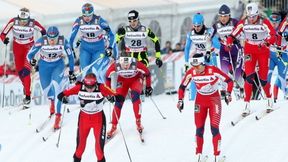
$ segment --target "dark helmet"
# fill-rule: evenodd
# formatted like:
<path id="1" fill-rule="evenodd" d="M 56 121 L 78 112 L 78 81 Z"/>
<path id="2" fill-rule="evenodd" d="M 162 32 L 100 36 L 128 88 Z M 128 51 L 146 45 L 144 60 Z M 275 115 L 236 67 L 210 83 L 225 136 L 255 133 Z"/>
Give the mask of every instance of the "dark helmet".
<path id="1" fill-rule="evenodd" d="M 130 12 L 129 10 L 128 16 L 128 20 L 132 20 L 139 19 L 139 12 L 135 10 L 131 10 Z"/>
<path id="2" fill-rule="evenodd" d="M 83 81 L 84 84 L 86 88 L 90 89 L 95 87 L 97 82 L 96 75 L 94 73 L 90 73 L 86 75 Z"/>
<path id="3" fill-rule="evenodd" d="M 205 63 L 205 59 L 203 54 L 201 53 L 197 53 L 193 55 L 192 58 L 189 59 L 189 64 L 190 62 L 191 66 L 197 66 L 201 64 L 204 65 Z"/>
<path id="4" fill-rule="evenodd" d="M 59 31 L 57 27 L 56 26 L 52 26 L 48 28 L 47 33 L 47 37 L 50 38 L 57 38 L 55 37 L 59 36 Z"/>
<path id="5" fill-rule="evenodd" d="M 85 3 L 82 7 L 82 15 L 87 16 L 92 16 L 90 15 L 94 14 L 94 9 L 93 5 L 89 3 Z"/>
<path id="6" fill-rule="evenodd" d="M 223 4 L 219 9 L 219 10 L 218 14 L 221 15 L 230 15 L 230 9 L 227 5 Z"/>
<path id="7" fill-rule="evenodd" d="M 280 13 L 273 12 L 269 17 L 269 20 L 272 22 L 276 22 L 280 23 L 281 21 L 281 17 Z"/>

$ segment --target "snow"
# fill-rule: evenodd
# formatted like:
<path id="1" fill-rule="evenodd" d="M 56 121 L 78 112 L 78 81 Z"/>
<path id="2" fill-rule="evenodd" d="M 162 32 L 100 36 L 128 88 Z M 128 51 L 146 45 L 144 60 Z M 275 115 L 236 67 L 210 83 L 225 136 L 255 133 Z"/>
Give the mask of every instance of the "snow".
<path id="1" fill-rule="evenodd" d="M 144 130 L 145 143 L 142 144 L 136 131 L 135 121 L 131 102 L 127 100 L 122 109 L 122 114 L 120 122 L 129 151 L 133 162 L 192 162 L 195 158 L 195 129 L 193 111 L 193 102 L 188 100 L 186 95 L 184 109 L 181 114 L 176 108 L 177 95 L 163 95 L 153 96 L 160 110 L 167 119 L 163 119 L 149 98 L 148 97 L 142 105 L 142 119 Z M 240 114 L 244 106 L 243 101 L 237 101 L 233 100 L 228 106 L 222 101 L 222 116 L 220 130 L 222 137 L 222 144 L 221 146 L 222 154 L 227 156 L 226 162 L 288 162 L 288 150 L 287 152 L 288 141 L 287 137 L 288 131 L 288 110 L 286 104 L 287 100 L 281 100 L 273 106 L 279 108 L 259 121 L 255 121 L 255 115 L 265 109 L 266 101 L 263 100 L 251 102 L 253 113 L 233 127 L 230 122 Z M 4 108 L 0 109 L 0 162 L 66 162 L 73 161 L 73 156 L 76 145 L 76 135 L 78 115 L 79 110 L 77 105 L 66 105 L 72 111 L 64 114 L 63 126 L 59 149 L 56 145 L 59 131 L 55 133 L 44 143 L 41 138 L 53 127 L 54 119 L 44 131 L 37 134 L 35 128 L 49 116 L 49 106 L 35 106 L 28 110 L 17 112 L 12 111 L 13 108 Z M 118 126 L 118 133 L 105 147 L 106 162 L 130 162 L 121 133 Z M 94 139 L 92 130 L 89 135 L 85 151 L 82 157 L 82 162 L 93 162 L 97 161 L 94 149 Z M 212 141 L 209 123 L 207 118 L 206 123 L 204 138 L 205 137 L 203 154 L 209 155 L 208 161 L 212 162 Z M 110 104 L 106 102 L 105 109 L 107 124 L 107 132 L 110 128 Z M 32 117 L 29 123 L 29 115 L 31 112 Z"/>

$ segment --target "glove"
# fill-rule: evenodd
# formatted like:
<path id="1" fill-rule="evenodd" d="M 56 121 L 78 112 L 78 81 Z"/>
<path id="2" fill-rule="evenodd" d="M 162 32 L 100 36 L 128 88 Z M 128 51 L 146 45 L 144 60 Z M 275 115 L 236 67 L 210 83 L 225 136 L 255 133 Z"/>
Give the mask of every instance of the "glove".
<path id="1" fill-rule="evenodd" d="M 6 37 L 3 42 L 6 46 L 10 41 L 9 42 L 9 37 Z"/>
<path id="2" fill-rule="evenodd" d="M 211 52 L 210 51 L 206 51 L 205 57 L 204 58 L 206 62 L 210 62 Z"/>
<path id="3" fill-rule="evenodd" d="M 157 58 L 156 61 L 156 65 L 158 65 L 159 69 L 163 64 L 163 63 L 161 59 L 159 58 Z"/>
<path id="4" fill-rule="evenodd" d="M 74 73 L 72 72 L 74 71 L 69 71 L 69 79 L 70 83 L 74 83 L 76 80 L 77 79 Z"/>
<path id="5" fill-rule="evenodd" d="M 185 63 L 184 67 L 185 69 L 185 71 L 186 73 L 189 68 L 189 65 Z"/>
<path id="6" fill-rule="evenodd" d="M 281 59 L 279 58 L 282 57 L 282 52 L 279 52 L 282 50 L 281 47 L 280 48 L 279 46 L 275 48 L 277 49 L 276 54 L 277 58 Z"/>
<path id="7" fill-rule="evenodd" d="M 111 103 L 114 103 L 116 101 L 116 97 L 114 96 L 106 96 L 107 100 Z"/>
<path id="8" fill-rule="evenodd" d="M 184 108 L 184 103 L 182 99 L 179 99 L 177 104 L 177 108 L 178 108 L 181 113 Z"/>
<path id="9" fill-rule="evenodd" d="M 30 60 L 30 65 L 34 67 L 35 65 L 36 67 L 37 60 L 33 58 L 33 59 Z"/>
<path id="10" fill-rule="evenodd" d="M 151 96 L 153 92 L 153 88 L 151 87 L 146 87 L 145 91 L 145 95 L 146 97 Z"/>
<path id="11" fill-rule="evenodd" d="M 78 48 L 80 46 L 81 42 L 81 40 L 78 40 L 76 43 L 76 48 Z"/>
<path id="12" fill-rule="evenodd" d="M 109 47 L 105 50 L 106 56 L 110 57 L 111 55 L 112 57 L 112 49 L 113 48 Z"/>
<path id="13" fill-rule="evenodd" d="M 68 102 L 68 99 L 66 95 L 65 97 L 63 92 L 62 92 L 60 93 L 59 93 L 57 97 L 59 101 L 60 101 L 65 104 L 69 103 Z"/>
<path id="14" fill-rule="evenodd" d="M 224 99 L 226 104 L 229 105 L 229 104 L 232 100 L 231 93 L 230 92 L 226 92 L 225 97 Z"/>

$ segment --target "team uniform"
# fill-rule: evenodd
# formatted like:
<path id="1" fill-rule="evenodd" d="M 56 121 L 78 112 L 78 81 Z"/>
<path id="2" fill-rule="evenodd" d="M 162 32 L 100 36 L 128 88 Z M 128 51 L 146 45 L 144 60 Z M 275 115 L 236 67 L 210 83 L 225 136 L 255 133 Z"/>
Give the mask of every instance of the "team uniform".
<path id="1" fill-rule="evenodd" d="M 211 130 L 213 137 L 214 156 L 218 156 L 220 153 L 220 147 L 219 149 L 221 139 L 221 135 L 219 131 L 219 125 L 221 117 L 221 113 L 222 109 L 220 96 L 218 90 L 218 85 L 219 79 L 227 83 L 227 92 L 231 93 L 233 86 L 233 82 L 230 77 L 215 66 L 205 65 L 198 65 L 203 67 L 203 71 L 198 73 L 196 67 L 192 66 L 186 73 L 180 85 L 178 92 L 178 97 L 179 99 L 178 104 L 181 104 L 183 106 L 177 105 L 180 111 L 182 110 L 184 105 L 183 101 L 185 93 L 185 89 L 190 82 L 191 81 L 195 82 L 196 86 L 196 91 L 197 91 L 196 95 L 194 111 L 196 130 L 196 141 L 197 145 L 196 150 L 196 154 L 201 154 L 202 152 L 204 140 L 203 138 L 205 122 L 208 112 L 209 114 L 210 122 L 211 126 Z"/>
<path id="2" fill-rule="evenodd" d="M 74 56 L 69 44 L 67 40 L 61 35 L 59 36 L 58 29 L 53 26 L 48 28 L 47 35 L 40 38 L 34 45 L 29 52 L 27 56 L 27 61 L 31 63 L 33 61 L 36 54 L 40 55 L 38 63 L 39 67 L 39 74 L 41 86 L 44 92 L 51 101 L 50 115 L 54 114 L 55 110 L 53 109 L 55 104 L 57 108 L 56 113 L 56 119 L 54 127 L 55 129 L 59 129 L 59 124 L 61 113 L 61 102 L 59 102 L 56 96 L 62 91 L 65 84 L 65 80 L 63 80 L 64 74 L 65 64 L 63 59 L 64 57 L 64 50 L 68 56 L 69 62 L 69 74 L 73 76 L 74 66 Z M 57 36 L 55 38 L 55 44 L 50 44 L 49 40 L 54 38 L 50 38 L 50 32 L 54 32 L 54 33 L 58 32 Z"/>
<path id="3" fill-rule="evenodd" d="M 268 104 L 267 109 L 272 109 L 272 104 L 270 90 L 270 85 L 267 81 L 269 60 L 270 55 L 269 46 L 275 43 L 275 31 L 272 26 L 268 19 L 260 17 L 257 13 L 258 13 L 258 5 L 254 3 L 249 3 L 247 7 L 248 16 L 244 19 L 239 21 L 239 22 L 229 37 L 228 36 L 227 43 L 230 47 L 235 38 L 243 31 L 245 39 L 244 46 L 244 71 L 246 75 L 244 86 L 245 96 L 244 100 L 246 103 L 246 105 L 243 116 L 250 113 L 250 102 L 251 98 L 252 86 L 254 82 L 254 74 L 259 76 L 260 83 L 268 99 Z M 259 71 L 255 72 L 256 63 L 259 67 Z M 250 14 L 252 9 L 255 14 L 248 15 Z M 255 21 L 252 23 L 248 21 Z"/>
<path id="4" fill-rule="evenodd" d="M 91 4 L 85 4 L 82 8 L 83 15 L 76 19 L 73 25 L 72 32 L 70 38 L 70 44 L 73 48 L 75 38 L 79 30 L 81 39 L 80 50 L 80 66 L 82 70 L 87 66 L 94 62 L 95 60 L 100 59 L 93 65 L 92 69 L 93 73 L 95 73 L 98 79 L 98 82 L 102 83 L 105 82 L 105 74 L 108 67 L 109 61 L 110 63 L 109 55 L 107 55 L 105 50 L 109 50 L 110 54 L 114 46 L 114 35 L 111 30 L 107 22 L 100 16 L 95 15 L 93 7 Z M 104 38 L 106 34 L 108 35 L 109 45 L 107 49 L 105 47 L 105 40 Z M 90 21 L 86 22 L 84 17 L 91 17 Z M 83 77 L 87 73 L 91 72 L 91 68 L 88 71 L 83 73 Z M 104 57 L 100 55 L 105 53 Z"/>
<path id="5" fill-rule="evenodd" d="M 30 91 L 31 83 L 31 76 L 30 78 L 31 68 L 29 62 L 27 62 L 26 57 L 28 52 L 33 45 L 34 43 L 34 36 L 35 30 L 36 30 L 40 31 L 42 35 L 46 35 L 46 31 L 45 29 L 39 22 L 35 20 L 30 18 L 28 12 L 25 12 L 26 15 L 24 20 L 28 22 L 24 25 L 20 24 L 21 21 L 23 21 L 24 17 L 22 19 L 21 15 L 23 13 L 21 10 L 21 14 L 18 17 L 12 18 L 5 27 L 1 33 L 0 37 L 3 42 L 8 44 L 10 39 L 6 38 L 6 37 L 10 30 L 12 30 L 13 34 L 13 51 L 15 63 L 16 70 L 24 88 L 24 93 L 26 96 L 24 100 L 24 105 L 27 109 L 28 108 L 30 103 L 31 89 Z M 8 40 L 8 42 L 4 42 Z"/>
<path id="6" fill-rule="evenodd" d="M 135 58 L 129 57 L 120 57 L 115 63 L 111 64 L 107 71 L 106 76 L 106 83 L 110 88 L 111 84 L 111 75 L 116 72 L 117 74 L 117 83 L 116 92 L 118 97 L 116 99 L 112 116 L 112 127 L 108 134 L 111 137 L 117 129 L 118 120 L 120 119 L 121 111 L 123 105 L 127 94 L 130 88 L 131 93 L 130 97 L 133 105 L 134 114 L 136 119 L 137 130 L 142 133 L 143 128 L 141 124 L 141 112 L 140 108 L 141 104 L 140 95 L 143 88 L 143 84 L 144 76 L 146 79 L 146 96 L 150 96 L 153 90 L 151 87 L 151 75 L 148 68 L 141 62 L 137 61 Z"/>
<path id="7" fill-rule="evenodd" d="M 90 73 L 84 78 L 83 82 L 77 82 L 75 86 L 69 89 L 65 90 L 58 95 L 59 100 L 67 102 L 64 98 L 71 95 L 78 95 L 80 102 L 80 106 L 81 106 L 79 115 L 78 120 L 77 139 L 77 143 L 76 150 L 73 157 L 75 162 L 80 162 L 85 149 L 86 145 L 87 138 L 91 129 L 93 129 L 95 140 L 95 150 L 98 161 L 96 162 L 105 162 L 104 149 L 105 142 L 106 136 L 106 118 L 103 109 L 104 102 L 104 97 L 109 96 L 114 96 L 115 92 L 113 91 L 104 84 L 100 83 L 97 83 L 95 75 Z"/>
<path id="8" fill-rule="evenodd" d="M 148 48 L 147 49 L 148 44 L 147 39 L 150 38 L 151 40 L 155 45 L 155 51 L 156 51 L 155 55 L 156 59 L 156 63 L 159 67 L 160 68 L 162 66 L 160 45 L 158 37 L 155 35 L 151 29 L 141 24 L 140 23 L 139 18 L 139 14 L 137 11 L 133 10 L 128 13 L 128 17 L 130 23 L 131 20 L 133 24 L 135 20 L 137 24 L 136 27 L 132 27 L 131 25 L 119 28 L 116 34 L 116 42 L 117 44 L 124 40 L 125 48 L 125 53 L 127 53 L 127 55 L 135 58 L 139 61 L 140 61 L 147 66 L 149 65 L 148 54 L 147 52 Z"/>

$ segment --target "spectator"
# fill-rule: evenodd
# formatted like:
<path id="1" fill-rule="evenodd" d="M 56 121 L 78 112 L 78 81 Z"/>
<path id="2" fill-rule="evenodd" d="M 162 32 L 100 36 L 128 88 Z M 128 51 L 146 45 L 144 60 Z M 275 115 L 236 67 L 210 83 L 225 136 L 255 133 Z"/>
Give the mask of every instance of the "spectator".
<path id="1" fill-rule="evenodd" d="M 173 52 L 185 51 L 181 48 L 181 43 L 178 42 L 175 46 L 175 49 L 173 49 Z"/>
<path id="2" fill-rule="evenodd" d="M 169 50 L 172 50 L 172 46 L 170 41 L 166 41 L 165 46 L 161 51 L 161 53 L 166 54 L 168 54 Z"/>

